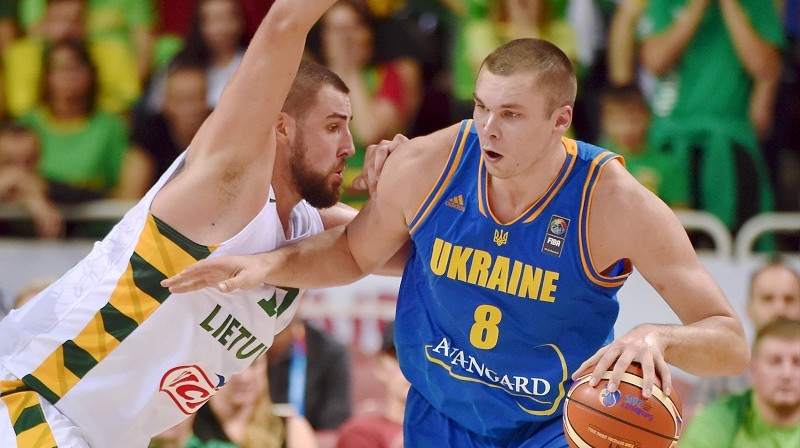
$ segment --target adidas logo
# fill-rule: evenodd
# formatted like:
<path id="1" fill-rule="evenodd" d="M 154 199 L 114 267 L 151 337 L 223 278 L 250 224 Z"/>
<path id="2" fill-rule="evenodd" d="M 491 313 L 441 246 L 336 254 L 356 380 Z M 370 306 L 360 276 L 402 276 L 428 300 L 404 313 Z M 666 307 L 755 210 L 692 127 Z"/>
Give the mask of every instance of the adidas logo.
<path id="1" fill-rule="evenodd" d="M 450 199 L 445 202 L 446 205 L 454 208 L 460 211 L 464 211 L 465 209 L 464 204 L 463 197 L 461 194 Z"/>

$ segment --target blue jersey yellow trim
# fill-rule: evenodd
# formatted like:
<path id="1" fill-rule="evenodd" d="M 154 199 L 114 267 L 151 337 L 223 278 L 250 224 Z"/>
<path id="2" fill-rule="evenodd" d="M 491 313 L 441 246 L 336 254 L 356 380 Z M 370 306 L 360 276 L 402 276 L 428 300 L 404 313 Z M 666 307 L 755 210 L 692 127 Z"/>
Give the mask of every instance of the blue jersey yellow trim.
<path id="1" fill-rule="evenodd" d="M 520 215 L 508 223 L 501 223 L 492 215 L 487 193 L 487 177 L 477 132 L 472 121 L 463 122 L 444 171 L 411 224 L 412 251 L 402 279 L 397 307 L 395 341 L 401 368 L 413 387 L 433 408 L 469 432 L 494 440 L 497 446 L 507 446 L 519 433 L 533 433 L 541 425 L 548 425 L 560 415 L 572 371 L 613 338 L 613 326 L 620 309 L 615 295 L 628 273 L 605 278 L 588 263 L 586 225 L 591 198 L 602 167 L 619 156 L 584 142 L 563 139 L 566 160 L 546 192 Z"/>

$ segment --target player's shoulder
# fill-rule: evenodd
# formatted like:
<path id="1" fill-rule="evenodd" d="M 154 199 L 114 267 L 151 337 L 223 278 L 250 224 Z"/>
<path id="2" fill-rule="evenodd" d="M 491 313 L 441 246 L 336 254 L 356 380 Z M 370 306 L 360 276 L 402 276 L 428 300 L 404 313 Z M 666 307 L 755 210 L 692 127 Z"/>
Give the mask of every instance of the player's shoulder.
<path id="1" fill-rule="evenodd" d="M 394 179 L 402 183 L 413 181 L 406 176 L 413 173 L 412 177 L 419 181 L 423 181 L 427 178 L 433 176 L 437 177 L 449 158 L 455 139 L 458 134 L 460 125 L 454 125 L 427 135 L 416 137 L 398 146 L 387 159 L 383 175 L 389 174 L 389 177 L 399 176 L 401 179 Z"/>
<path id="2" fill-rule="evenodd" d="M 388 160 L 394 159 L 401 163 L 407 163 L 411 164 L 428 162 L 432 159 L 444 157 L 448 156 L 453 146 L 456 137 L 462 124 L 455 124 L 448 127 L 423 136 L 416 137 L 400 145 L 392 154 Z"/>
<path id="3" fill-rule="evenodd" d="M 379 198 L 382 190 L 386 192 L 385 197 L 390 197 L 397 201 L 405 211 L 415 211 L 440 177 L 451 153 L 455 140 L 460 128 L 460 123 L 424 136 L 416 137 L 402 144 L 388 157 L 379 182 Z"/>
<path id="4" fill-rule="evenodd" d="M 621 159 L 615 158 L 606 161 L 603 165 L 597 181 L 597 185 L 594 192 L 595 196 L 614 202 L 617 200 L 622 200 L 631 195 L 637 196 L 643 194 L 646 190 L 630 173 L 626 168 Z"/>
<path id="5" fill-rule="evenodd" d="M 638 182 L 627 170 L 620 159 L 612 159 L 604 163 L 595 186 L 591 194 L 592 198 L 590 207 L 592 214 L 602 216 L 615 216 L 620 219 L 629 218 L 633 219 L 640 215 L 646 210 L 656 210 L 662 208 L 657 204 L 661 202 L 656 195 Z"/>

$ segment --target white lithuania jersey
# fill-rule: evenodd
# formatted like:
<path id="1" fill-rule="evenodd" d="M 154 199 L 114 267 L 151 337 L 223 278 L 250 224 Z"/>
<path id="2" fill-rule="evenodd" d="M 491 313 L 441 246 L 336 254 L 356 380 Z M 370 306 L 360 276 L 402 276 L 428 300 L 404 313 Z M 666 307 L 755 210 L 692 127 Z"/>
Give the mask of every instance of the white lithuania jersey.
<path id="1" fill-rule="evenodd" d="M 239 234 L 217 246 L 207 247 L 192 242 L 149 213 L 149 207 L 156 193 L 183 160 L 183 154 L 151 190 L 79 264 L 25 306 L 0 322 L 0 365 L 47 399 L 82 430 L 92 447 L 140 448 L 147 446 L 151 437 L 177 424 L 204 404 L 232 375 L 245 369 L 271 345 L 275 334 L 285 328 L 296 312 L 300 290 L 263 285 L 255 290 L 224 294 L 212 289 L 172 295 L 159 282 L 204 257 L 265 252 L 324 230 L 318 211 L 303 201 L 291 213 L 292 238 L 287 241 L 279 221 L 272 190 L 262 210 Z"/>

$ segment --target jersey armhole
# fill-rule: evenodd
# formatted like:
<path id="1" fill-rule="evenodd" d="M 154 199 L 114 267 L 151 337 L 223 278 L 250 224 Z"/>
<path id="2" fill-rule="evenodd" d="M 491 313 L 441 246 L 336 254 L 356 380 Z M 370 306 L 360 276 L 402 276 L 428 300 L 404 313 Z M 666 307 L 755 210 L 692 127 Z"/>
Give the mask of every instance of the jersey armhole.
<path id="1" fill-rule="evenodd" d="M 581 206 L 579 222 L 579 240 L 581 264 L 588 279 L 593 283 L 601 287 L 611 288 L 620 287 L 632 272 L 632 265 L 629 259 L 621 259 L 602 272 L 597 269 L 592 261 L 589 242 L 590 238 L 588 228 L 590 211 L 595 187 L 605 165 L 613 160 L 619 160 L 624 166 L 624 159 L 620 156 L 609 151 L 604 151 L 591 162 L 581 197 Z"/>

